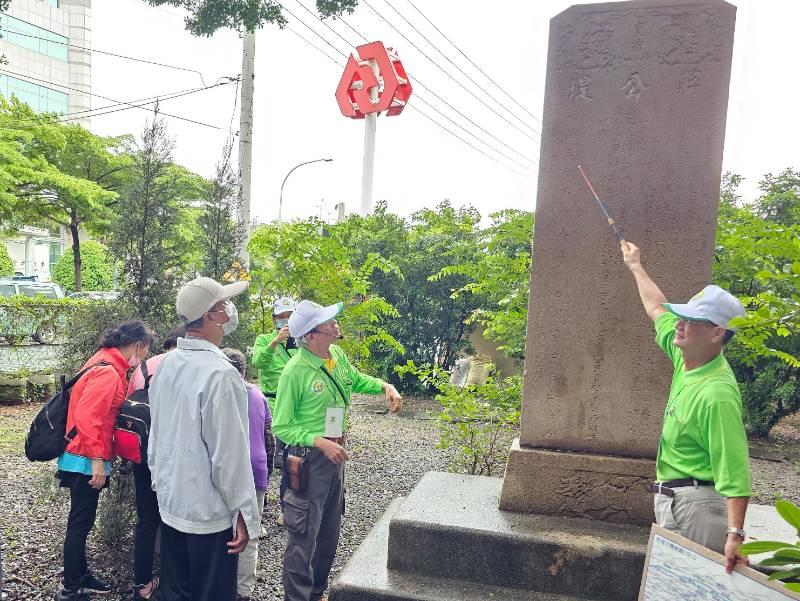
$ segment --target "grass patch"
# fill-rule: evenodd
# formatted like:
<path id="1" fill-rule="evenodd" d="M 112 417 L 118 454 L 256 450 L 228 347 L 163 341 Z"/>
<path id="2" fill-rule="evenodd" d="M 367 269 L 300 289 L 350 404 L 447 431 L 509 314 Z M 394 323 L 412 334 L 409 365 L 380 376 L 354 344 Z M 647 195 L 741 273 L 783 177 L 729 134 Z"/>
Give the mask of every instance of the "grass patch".
<path id="1" fill-rule="evenodd" d="M 0 456 L 21 455 L 23 452 L 25 436 L 27 435 L 32 417 L 28 411 L 14 410 L 5 410 L 0 413 Z"/>

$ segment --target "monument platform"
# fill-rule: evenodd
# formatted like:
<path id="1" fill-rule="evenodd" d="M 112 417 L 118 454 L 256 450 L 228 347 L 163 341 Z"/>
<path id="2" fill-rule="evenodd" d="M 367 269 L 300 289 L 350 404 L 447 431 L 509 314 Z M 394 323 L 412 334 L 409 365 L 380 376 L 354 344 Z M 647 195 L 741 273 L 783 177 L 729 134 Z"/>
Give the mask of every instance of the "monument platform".
<path id="1" fill-rule="evenodd" d="M 441 601 L 457 599 L 467 601 L 490 599 L 548 601 L 631 600 L 637 597 L 648 537 L 648 528 L 585 519 L 515 513 L 498 509 L 502 480 L 497 478 L 428 472 L 407 498 L 395 501 L 361 545 L 331 589 L 331 601 Z"/>

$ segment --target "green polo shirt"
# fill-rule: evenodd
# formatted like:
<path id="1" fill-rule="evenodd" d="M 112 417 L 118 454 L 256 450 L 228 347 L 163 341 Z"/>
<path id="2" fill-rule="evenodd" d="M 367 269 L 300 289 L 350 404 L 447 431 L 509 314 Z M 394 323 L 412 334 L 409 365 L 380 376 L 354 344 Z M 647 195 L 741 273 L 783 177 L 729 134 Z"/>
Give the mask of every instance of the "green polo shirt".
<path id="1" fill-rule="evenodd" d="M 655 322 L 656 342 L 672 361 L 674 369 L 669 398 L 666 406 L 656 465 L 657 481 L 666 481 L 690 477 L 702 480 L 714 481 L 716 490 L 724 497 L 750 497 L 750 474 L 748 448 L 742 417 L 742 403 L 739 389 L 732 369 L 722 354 L 700 367 L 686 372 L 681 350 L 672 344 L 678 317 L 668 312 L 661 315 Z"/>
<path id="2" fill-rule="evenodd" d="M 326 412 L 329 407 L 345 407 L 344 432 L 347 428 L 346 411 L 350 404 L 351 393 L 379 394 L 382 390 L 384 382 L 377 378 L 363 374 L 351 365 L 342 349 L 334 345 L 328 351 L 335 363 L 332 370 L 328 370 L 339 385 L 340 391 L 323 370 L 324 360 L 302 347 L 289 361 L 279 380 L 272 426 L 274 435 L 287 444 L 311 447 L 316 436 L 324 437 Z"/>
<path id="3" fill-rule="evenodd" d="M 296 353 L 296 349 L 287 349 L 285 343 L 281 343 L 272 348 L 270 344 L 278 334 L 278 330 L 274 330 L 268 334 L 261 334 L 256 338 L 253 348 L 252 364 L 258 371 L 260 389 L 265 393 L 276 393 L 279 379 L 282 372 L 291 357 Z M 273 413 L 275 409 L 275 399 L 268 396 L 268 402 Z"/>

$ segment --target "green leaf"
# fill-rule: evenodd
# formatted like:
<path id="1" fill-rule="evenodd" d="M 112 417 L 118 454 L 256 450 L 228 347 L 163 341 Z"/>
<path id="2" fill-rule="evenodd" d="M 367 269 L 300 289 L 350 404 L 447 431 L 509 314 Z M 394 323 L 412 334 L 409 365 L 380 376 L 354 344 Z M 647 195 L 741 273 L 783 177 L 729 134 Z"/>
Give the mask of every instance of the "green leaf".
<path id="1" fill-rule="evenodd" d="M 780 580 L 794 577 L 798 574 L 798 570 L 786 570 L 784 571 L 778 571 L 773 573 L 768 576 L 768 580 Z"/>
<path id="2" fill-rule="evenodd" d="M 786 585 L 785 583 L 785 588 L 791 591 L 796 592 L 800 592 L 800 583 L 787 583 Z"/>
<path id="3" fill-rule="evenodd" d="M 776 551 L 772 559 L 791 560 L 795 563 L 800 563 L 800 548 L 792 547 L 786 547 L 786 548 Z"/>
<path id="4" fill-rule="evenodd" d="M 742 544 L 740 548 L 740 553 L 743 555 L 748 555 L 759 554 L 774 551 L 793 546 L 789 543 L 774 541 L 755 541 Z"/>
<path id="5" fill-rule="evenodd" d="M 785 500 L 780 500 L 776 502 L 775 508 L 782 518 L 793 527 L 798 530 L 798 534 L 800 537 L 800 508 L 789 501 Z"/>
<path id="6" fill-rule="evenodd" d="M 797 560 L 791 559 L 787 559 L 772 558 L 761 561 L 758 566 L 767 567 L 774 567 L 795 564 Z"/>

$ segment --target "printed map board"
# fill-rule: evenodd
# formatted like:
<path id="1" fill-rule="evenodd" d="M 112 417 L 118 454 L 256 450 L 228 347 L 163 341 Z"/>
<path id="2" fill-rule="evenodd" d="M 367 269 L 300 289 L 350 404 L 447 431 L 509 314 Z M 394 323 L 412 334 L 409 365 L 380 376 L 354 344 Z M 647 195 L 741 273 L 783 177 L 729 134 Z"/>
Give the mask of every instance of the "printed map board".
<path id="1" fill-rule="evenodd" d="M 767 577 L 753 569 L 740 566 L 731 574 L 726 574 L 724 557 L 681 536 L 670 532 L 654 524 L 651 529 L 648 549 L 639 597 L 639 601 L 674 601 L 678 600 L 705 601 L 782 601 L 799 600 L 800 596 L 786 589 L 781 583 L 767 581 Z"/>

